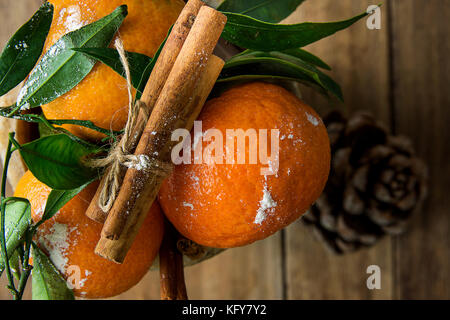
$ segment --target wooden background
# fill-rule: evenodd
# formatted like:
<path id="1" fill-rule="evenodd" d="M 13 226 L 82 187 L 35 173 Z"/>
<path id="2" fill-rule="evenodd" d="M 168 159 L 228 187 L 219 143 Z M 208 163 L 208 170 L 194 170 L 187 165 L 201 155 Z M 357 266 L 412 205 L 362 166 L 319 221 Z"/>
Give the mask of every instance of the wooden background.
<path id="1" fill-rule="evenodd" d="M 330 38 L 309 47 L 333 67 L 333 75 L 343 87 L 346 104 L 340 107 L 347 111 L 370 110 L 396 132 L 411 136 L 420 155 L 430 166 L 430 194 L 423 209 L 415 217 L 408 233 L 398 237 L 384 239 L 373 248 L 344 256 L 335 256 L 329 252 L 298 222 L 268 239 L 246 247 L 230 250 L 206 262 L 186 270 L 188 292 L 191 299 L 450 299 L 450 229 L 449 202 L 450 167 L 448 142 L 450 138 L 450 97 L 448 87 L 450 83 L 450 30 L 448 24 L 450 20 L 450 0 L 385 0 L 382 9 L 382 30 L 368 30 L 364 21 Z M 308 0 L 286 21 L 290 23 L 304 21 L 330 21 L 349 17 L 365 11 L 367 7 L 381 1 L 357 0 Z M 13 33 L 39 6 L 40 0 L 0 0 L 0 48 Z M 158 272 L 149 272 L 140 284 L 116 299 L 159 299 Z M 382 274 L 382 290 L 368 290 L 366 286 L 366 268 L 373 264 L 380 266 Z M 322 113 L 334 106 L 317 94 L 306 92 L 305 99 Z M 2 281 L 0 299 L 9 298 Z"/>

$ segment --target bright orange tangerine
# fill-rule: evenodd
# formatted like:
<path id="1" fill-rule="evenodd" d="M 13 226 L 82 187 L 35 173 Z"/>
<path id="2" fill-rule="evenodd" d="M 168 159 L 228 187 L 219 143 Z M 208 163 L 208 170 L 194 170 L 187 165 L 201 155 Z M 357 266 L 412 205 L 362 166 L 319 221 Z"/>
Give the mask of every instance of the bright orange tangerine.
<path id="1" fill-rule="evenodd" d="M 166 215 L 182 235 L 202 245 L 223 248 L 242 246 L 267 237 L 291 223 L 306 211 L 322 192 L 328 176 L 330 165 L 330 147 L 326 128 L 315 111 L 282 87 L 271 84 L 256 82 L 235 87 L 218 97 L 207 102 L 198 120 L 202 120 L 203 136 L 210 128 L 218 129 L 226 141 L 226 129 L 256 129 L 279 130 L 279 167 L 278 172 L 272 168 L 274 175 L 261 175 L 261 168 L 268 168 L 266 163 L 249 164 L 249 144 L 247 139 L 246 148 L 246 164 L 231 164 L 226 162 L 226 142 L 223 148 L 223 164 L 194 164 L 194 155 L 191 156 L 191 164 L 177 165 L 173 173 L 163 184 L 159 194 L 160 203 Z M 203 141 L 203 150 L 212 143 Z"/>

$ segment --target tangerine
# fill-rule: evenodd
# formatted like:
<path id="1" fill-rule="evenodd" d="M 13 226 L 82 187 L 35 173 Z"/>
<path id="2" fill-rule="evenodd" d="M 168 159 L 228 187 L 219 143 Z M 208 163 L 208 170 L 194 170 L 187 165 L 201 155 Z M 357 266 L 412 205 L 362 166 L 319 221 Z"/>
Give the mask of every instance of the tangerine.
<path id="1" fill-rule="evenodd" d="M 203 162 L 196 163 L 195 151 L 189 155 L 190 161 L 176 166 L 171 176 L 163 182 L 159 195 L 160 204 L 167 217 L 182 235 L 204 246 L 222 248 L 242 246 L 267 237 L 291 223 L 302 215 L 320 195 L 326 183 L 330 167 L 330 144 L 326 128 L 317 113 L 291 93 L 280 86 L 259 82 L 236 86 L 206 103 L 198 120 L 202 121 L 202 135 L 206 137 L 211 129 L 215 129 L 215 143 L 218 139 L 217 131 L 221 133 L 223 141 L 237 141 L 235 137 L 229 140 L 229 130 L 239 128 L 248 133 L 253 129 L 261 133 L 265 130 L 275 136 L 278 129 L 278 140 L 268 140 L 268 151 L 278 142 L 278 154 L 271 154 L 272 160 L 265 163 L 250 163 L 250 158 L 263 144 L 261 139 L 255 149 L 249 142 L 245 144 L 245 163 L 238 163 L 238 148 L 230 152 L 234 162 L 227 155 L 231 145 L 224 144 L 215 149 L 204 139 L 200 143 L 195 136 L 192 150 L 198 148 L 195 144 L 203 146 Z M 250 135 L 244 138 L 251 140 Z"/>

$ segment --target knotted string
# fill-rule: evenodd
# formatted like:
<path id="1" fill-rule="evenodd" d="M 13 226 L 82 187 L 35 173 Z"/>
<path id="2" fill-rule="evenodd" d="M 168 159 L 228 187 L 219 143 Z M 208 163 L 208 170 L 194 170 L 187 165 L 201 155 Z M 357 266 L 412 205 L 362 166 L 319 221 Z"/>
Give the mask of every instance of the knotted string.
<path id="1" fill-rule="evenodd" d="M 104 181 L 98 201 L 98 205 L 103 212 L 108 212 L 112 207 L 119 191 L 122 181 L 121 170 L 121 166 L 125 166 L 137 170 L 144 170 L 152 174 L 163 178 L 170 174 L 173 168 L 173 163 L 166 163 L 154 158 L 151 158 L 146 155 L 134 155 L 132 152 L 139 140 L 151 112 L 144 102 L 138 100 L 134 102 L 132 91 L 131 75 L 128 61 L 122 40 L 118 37 L 115 41 L 115 47 L 118 53 L 125 72 L 125 76 L 127 83 L 127 90 L 129 99 L 128 110 L 128 118 L 123 135 L 121 140 L 113 145 L 109 154 L 104 158 L 94 159 L 90 159 L 87 165 L 94 168 L 100 168 L 109 167 L 105 174 Z M 140 111 L 144 112 L 143 113 L 142 121 L 137 122 Z"/>

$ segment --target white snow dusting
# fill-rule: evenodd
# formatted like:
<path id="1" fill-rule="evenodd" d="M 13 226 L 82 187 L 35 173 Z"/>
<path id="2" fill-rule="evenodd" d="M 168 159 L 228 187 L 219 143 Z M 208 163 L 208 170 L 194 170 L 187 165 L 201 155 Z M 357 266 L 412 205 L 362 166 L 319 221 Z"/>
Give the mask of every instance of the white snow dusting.
<path id="1" fill-rule="evenodd" d="M 258 224 L 261 225 L 263 221 L 265 221 L 267 217 L 267 212 L 274 209 L 277 205 L 277 202 L 274 201 L 268 189 L 267 184 L 265 184 L 263 190 L 263 199 L 259 202 L 260 206 L 258 210 L 257 209 L 257 214 L 254 221 L 254 224 Z"/>
<path id="2" fill-rule="evenodd" d="M 45 235 L 40 238 L 40 241 L 48 252 L 50 259 L 58 270 L 63 274 L 66 272 L 68 260 L 67 255 L 69 247 L 68 239 L 71 232 L 75 230 L 75 229 L 70 230 L 67 225 L 59 223 L 55 223 L 50 229 L 50 233 Z"/>
<path id="3" fill-rule="evenodd" d="M 307 120 L 315 126 L 318 126 L 319 124 L 319 120 L 315 117 L 307 112 L 306 111 Z"/>

